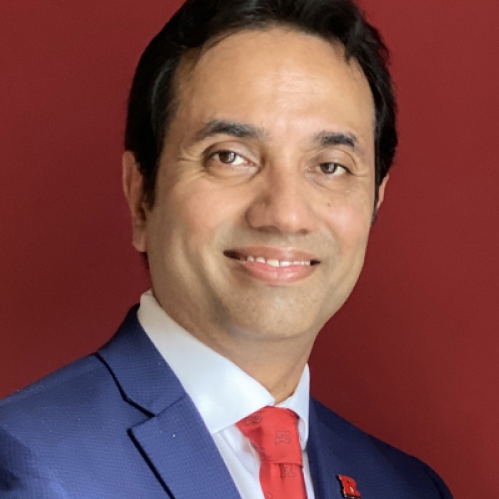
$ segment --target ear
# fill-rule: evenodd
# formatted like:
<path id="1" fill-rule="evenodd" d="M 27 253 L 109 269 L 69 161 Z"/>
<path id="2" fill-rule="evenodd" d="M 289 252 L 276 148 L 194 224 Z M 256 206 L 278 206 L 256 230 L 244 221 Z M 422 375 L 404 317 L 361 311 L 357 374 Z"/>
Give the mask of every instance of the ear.
<path id="1" fill-rule="evenodd" d="M 147 227 L 147 211 L 143 199 L 143 177 L 139 170 L 134 154 L 130 151 L 126 151 L 123 156 L 122 165 L 123 165 L 122 176 L 123 190 L 128 203 L 131 215 L 133 232 L 132 241 L 133 246 L 140 252 L 146 252 L 147 247 L 146 243 Z"/>
<path id="2" fill-rule="evenodd" d="M 378 211 L 384 199 L 386 186 L 389 180 L 389 175 L 387 174 L 384 178 L 379 188 L 378 193 L 378 200 L 376 208 L 376 212 Z"/>
<path id="3" fill-rule="evenodd" d="M 386 186 L 388 182 L 389 178 L 389 175 L 386 175 L 378 189 L 378 196 L 377 203 L 374 210 L 371 222 L 371 226 L 373 226 L 376 222 L 379 209 L 384 199 Z"/>

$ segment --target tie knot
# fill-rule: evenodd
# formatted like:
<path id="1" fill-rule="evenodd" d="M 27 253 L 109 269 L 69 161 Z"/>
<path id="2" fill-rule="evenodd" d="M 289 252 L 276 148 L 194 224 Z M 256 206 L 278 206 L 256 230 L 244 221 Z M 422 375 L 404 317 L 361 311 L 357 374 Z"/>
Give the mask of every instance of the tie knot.
<path id="1" fill-rule="evenodd" d="M 287 409 L 272 407 L 265 407 L 254 413 L 237 423 L 238 427 L 241 431 L 250 441 L 254 445 L 258 452 L 262 463 L 288 463 L 302 466 L 302 455 L 297 426 L 298 421 L 298 417 L 294 412 Z"/>

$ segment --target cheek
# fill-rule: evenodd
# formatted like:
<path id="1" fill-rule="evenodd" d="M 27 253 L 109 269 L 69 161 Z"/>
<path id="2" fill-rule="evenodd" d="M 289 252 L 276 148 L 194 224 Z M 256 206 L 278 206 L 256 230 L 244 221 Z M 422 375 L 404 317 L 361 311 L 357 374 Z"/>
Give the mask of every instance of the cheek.
<path id="1" fill-rule="evenodd" d="M 196 185 L 192 185 L 171 195 L 171 209 L 175 219 L 174 224 L 183 235 L 184 241 L 191 241 L 188 245 L 195 251 L 194 245 L 211 241 L 216 235 L 218 229 L 226 225 L 237 216 L 240 210 L 237 198 L 233 196 L 222 195 L 219 189 L 213 189 L 213 185 L 208 182 Z"/>
<path id="2" fill-rule="evenodd" d="M 337 255 L 345 257 L 344 263 L 348 266 L 351 264 L 350 260 L 359 257 L 362 261 L 370 231 L 373 212 L 370 205 L 370 199 L 338 199 L 334 202 L 328 203 L 326 211 L 323 216 L 329 233 L 335 242 L 335 248 Z"/>

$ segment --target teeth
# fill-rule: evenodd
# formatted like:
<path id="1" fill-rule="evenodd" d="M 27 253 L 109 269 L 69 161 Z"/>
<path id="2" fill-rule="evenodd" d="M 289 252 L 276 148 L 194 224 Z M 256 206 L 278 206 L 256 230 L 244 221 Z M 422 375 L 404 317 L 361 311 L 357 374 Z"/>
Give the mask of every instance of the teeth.
<path id="1" fill-rule="evenodd" d="M 280 267 L 303 266 L 311 266 L 311 261 L 296 261 L 292 262 L 288 261 L 281 261 L 274 259 L 269 259 L 267 260 L 262 257 L 258 257 L 248 256 L 246 260 L 250 262 L 265 263 L 270 266 L 277 268 Z"/>

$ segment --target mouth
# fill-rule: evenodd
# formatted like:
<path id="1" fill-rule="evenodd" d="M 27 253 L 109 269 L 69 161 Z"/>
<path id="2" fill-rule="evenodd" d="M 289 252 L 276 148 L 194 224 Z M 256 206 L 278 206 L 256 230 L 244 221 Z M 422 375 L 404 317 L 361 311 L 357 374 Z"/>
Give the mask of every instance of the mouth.
<path id="1" fill-rule="evenodd" d="M 320 261 L 316 259 L 289 259 L 267 258 L 258 255 L 257 253 L 253 254 L 246 254 L 236 251 L 225 251 L 224 255 L 229 258 L 243 262 L 255 262 L 265 264 L 271 267 L 277 268 L 299 266 L 315 266 L 320 264 Z"/>
<path id="2" fill-rule="evenodd" d="M 265 283 L 271 286 L 278 286 L 295 283 L 310 276 L 320 264 L 320 260 L 305 252 L 296 250 L 267 247 L 245 247 L 247 248 L 229 250 L 225 251 L 224 255 L 231 260 L 240 264 L 236 268 Z"/>

